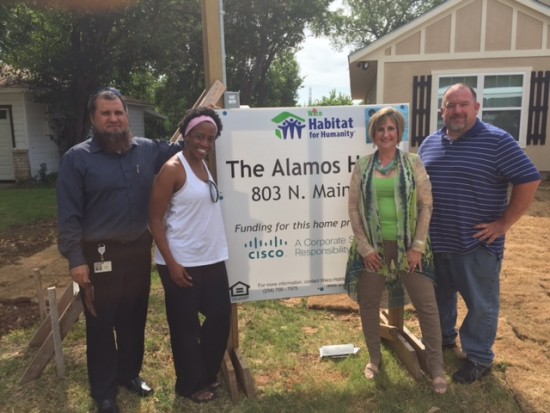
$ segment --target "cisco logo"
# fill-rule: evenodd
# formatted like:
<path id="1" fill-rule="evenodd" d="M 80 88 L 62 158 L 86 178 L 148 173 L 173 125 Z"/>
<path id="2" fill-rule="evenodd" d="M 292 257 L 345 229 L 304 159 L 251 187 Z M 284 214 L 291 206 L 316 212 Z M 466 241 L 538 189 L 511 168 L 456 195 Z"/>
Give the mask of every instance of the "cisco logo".
<path id="1" fill-rule="evenodd" d="M 284 256 L 284 251 L 279 247 L 287 245 L 287 242 L 276 236 L 273 239 L 265 241 L 261 240 L 256 237 L 252 240 L 244 244 L 244 247 L 252 250 L 248 252 L 248 258 L 252 260 L 260 259 L 281 258 Z"/>
<path id="2" fill-rule="evenodd" d="M 287 111 L 281 113 L 272 119 L 272 123 L 273 122 L 277 124 L 277 129 L 275 130 L 275 134 L 278 138 L 282 140 L 293 139 L 301 139 L 302 135 L 302 131 L 306 126 L 305 121 L 306 120 L 298 116 Z"/>

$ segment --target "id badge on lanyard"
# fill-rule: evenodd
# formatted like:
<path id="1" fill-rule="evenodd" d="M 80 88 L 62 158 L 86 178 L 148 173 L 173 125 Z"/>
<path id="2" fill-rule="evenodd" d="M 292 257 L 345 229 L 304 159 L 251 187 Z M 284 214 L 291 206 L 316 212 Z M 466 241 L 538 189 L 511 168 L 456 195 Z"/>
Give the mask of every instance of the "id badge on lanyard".
<path id="1" fill-rule="evenodd" d="M 104 273 L 111 272 L 112 270 L 112 262 L 110 261 L 105 261 L 104 258 L 104 254 L 106 250 L 106 248 L 105 244 L 101 243 L 99 244 L 98 245 L 98 251 L 101 257 L 101 261 L 97 262 L 94 262 L 94 273 Z"/>

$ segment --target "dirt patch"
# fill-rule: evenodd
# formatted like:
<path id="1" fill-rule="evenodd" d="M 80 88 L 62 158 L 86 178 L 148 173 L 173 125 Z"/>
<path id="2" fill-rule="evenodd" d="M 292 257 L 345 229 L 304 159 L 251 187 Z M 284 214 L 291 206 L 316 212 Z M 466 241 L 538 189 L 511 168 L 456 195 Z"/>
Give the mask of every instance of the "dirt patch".
<path id="1" fill-rule="evenodd" d="M 63 288 L 70 283 L 66 262 L 57 251 L 56 243 L 57 239 L 56 222 L 52 220 L 18 227 L 12 227 L 0 233 L 0 338 L 12 330 L 33 325 L 40 319 L 37 301 L 37 286 L 34 275 L 36 269 L 40 272 L 44 289 L 53 286 Z"/>
<path id="2" fill-rule="evenodd" d="M 500 323 L 495 347 L 496 361 L 504 372 L 504 379 L 525 411 L 545 412 L 550 404 L 550 318 L 550 198 L 550 181 L 545 181 L 538 191 L 535 201 L 529 211 L 509 232 L 502 273 Z M 12 330 L 34 324 L 38 316 L 36 301 L 36 289 L 33 274 L 34 268 L 39 268 L 42 275 L 44 288 L 54 285 L 61 288 L 70 283 L 66 261 L 60 257 L 55 246 L 55 221 L 10 230 L 0 234 L 0 307 L 0 337 Z M 340 311 L 357 311 L 357 307 L 344 295 L 309 297 L 308 302 L 309 308 L 328 307 Z"/>

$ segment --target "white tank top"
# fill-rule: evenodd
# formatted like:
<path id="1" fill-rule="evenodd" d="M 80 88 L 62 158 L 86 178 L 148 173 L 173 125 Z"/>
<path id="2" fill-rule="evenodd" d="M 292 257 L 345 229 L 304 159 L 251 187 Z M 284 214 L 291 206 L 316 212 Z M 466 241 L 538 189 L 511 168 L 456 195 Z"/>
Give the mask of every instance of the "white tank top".
<path id="1" fill-rule="evenodd" d="M 228 249 L 221 210 L 220 201 L 214 203 L 211 198 L 210 185 L 197 177 L 181 152 L 177 154 L 185 170 L 187 178 L 183 186 L 172 196 L 165 215 L 165 224 L 166 234 L 171 253 L 176 261 L 184 267 L 191 267 L 212 264 L 228 259 Z M 155 260 L 159 265 L 167 263 L 157 249 Z M 211 181 L 212 177 L 204 161 L 203 162 Z"/>

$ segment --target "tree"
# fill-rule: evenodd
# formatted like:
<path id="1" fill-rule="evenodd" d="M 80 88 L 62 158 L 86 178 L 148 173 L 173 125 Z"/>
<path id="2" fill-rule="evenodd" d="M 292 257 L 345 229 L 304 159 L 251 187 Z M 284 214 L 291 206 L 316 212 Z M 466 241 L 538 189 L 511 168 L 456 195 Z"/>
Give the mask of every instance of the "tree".
<path id="1" fill-rule="evenodd" d="M 323 34 L 329 37 L 335 46 L 341 48 L 351 45 L 357 48 L 362 48 L 423 14 L 443 2 L 443 0 L 342 0 L 346 9 L 341 8 L 335 12 L 327 15 L 329 21 L 324 23 L 314 22 L 313 31 L 317 34 Z"/>
<path id="2" fill-rule="evenodd" d="M 91 12 L 17 4 L 3 7 L 2 24 L 4 35 L 0 42 L 0 60 L 22 73 L 38 102 L 45 103 L 53 127 L 57 134 L 61 151 L 84 138 L 87 128 L 86 104 L 89 96 L 102 87 L 112 85 L 121 88 L 125 94 L 138 98 L 151 96 L 152 92 L 143 86 L 159 75 L 158 62 L 165 62 L 171 57 L 165 46 L 177 34 L 181 40 L 178 44 L 187 43 L 183 34 L 199 30 L 200 10 L 197 14 L 196 2 L 171 0 L 141 0 L 134 5 L 112 10 Z"/>
<path id="3" fill-rule="evenodd" d="M 158 110 L 170 117 L 165 135 L 171 135 L 185 110 L 193 104 L 205 88 L 204 79 L 201 17 L 199 0 L 118 0 L 114 1 L 26 0 L 0 5 L 0 63 L 8 65 L 22 77 L 38 101 L 45 104 L 60 147 L 61 152 L 84 138 L 89 128 L 86 110 L 88 97 L 104 86 L 115 86 L 128 96 L 149 101 L 154 100 Z M 305 26 L 326 17 L 326 10 L 332 0 L 291 0 L 280 2 L 265 0 L 225 0 L 225 35 L 228 89 L 241 92 L 241 102 L 259 106 L 296 105 L 296 93 L 302 82 L 294 54 L 303 39 Z M 43 6 L 47 3 L 66 6 L 71 8 Z M 81 4 L 94 5 L 94 9 L 85 9 Z"/>
<path id="4" fill-rule="evenodd" d="M 334 89 L 329 92 L 329 96 L 324 96 L 320 99 L 316 100 L 311 106 L 339 106 L 352 105 L 353 102 L 350 96 L 339 93 Z"/>
<path id="5" fill-rule="evenodd" d="M 293 55 L 305 38 L 304 31 L 306 25 L 322 20 L 326 17 L 329 4 L 334 0 L 302 0 L 284 1 L 262 0 L 225 0 L 225 23 L 227 82 L 231 90 L 240 91 L 241 103 L 256 106 L 278 106 L 289 101 L 277 101 L 274 96 L 266 94 L 270 89 L 266 86 L 275 74 L 269 72 L 273 64 L 278 60 L 279 69 L 286 66 L 289 61 L 295 59 Z M 298 97 L 294 96 L 294 106 Z M 291 87 L 297 82 L 291 82 Z"/>

